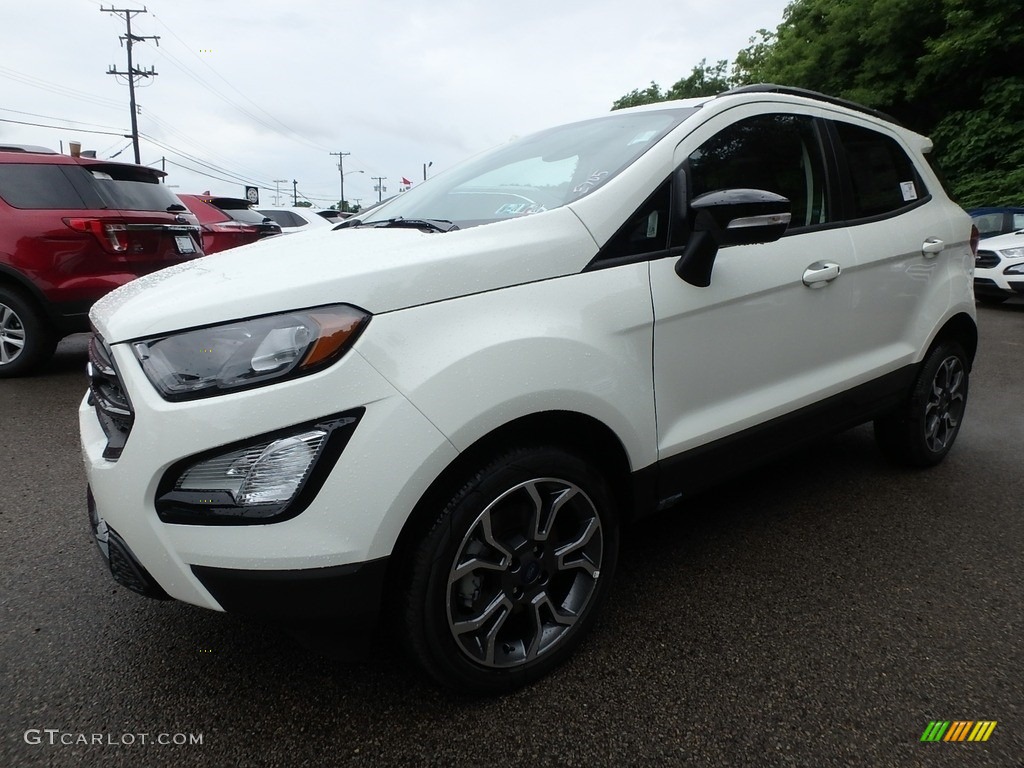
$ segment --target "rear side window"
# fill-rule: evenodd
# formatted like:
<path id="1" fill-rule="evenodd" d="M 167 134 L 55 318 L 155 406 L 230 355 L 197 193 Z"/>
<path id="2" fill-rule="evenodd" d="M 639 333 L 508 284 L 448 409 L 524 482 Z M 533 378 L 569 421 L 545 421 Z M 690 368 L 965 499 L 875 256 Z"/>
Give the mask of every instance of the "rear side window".
<path id="1" fill-rule="evenodd" d="M 27 209 L 83 209 L 92 207 L 86 202 L 73 185 L 61 166 L 37 164 L 0 164 L 0 195 L 7 203 L 16 208 Z"/>
<path id="2" fill-rule="evenodd" d="M 863 127 L 841 122 L 834 123 L 839 140 L 839 151 L 844 156 L 852 191 L 852 218 L 863 218 L 887 214 L 915 204 L 928 194 L 911 160 L 903 149 L 893 138 Z"/>

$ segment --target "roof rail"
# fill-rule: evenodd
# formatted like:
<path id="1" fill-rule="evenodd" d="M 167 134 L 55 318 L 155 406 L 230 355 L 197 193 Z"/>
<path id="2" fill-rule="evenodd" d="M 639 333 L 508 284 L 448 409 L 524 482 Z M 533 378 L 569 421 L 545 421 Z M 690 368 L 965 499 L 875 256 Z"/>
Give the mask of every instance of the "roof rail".
<path id="1" fill-rule="evenodd" d="M 717 97 L 747 93 L 775 93 L 798 96 L 825 102 L 874 116 L 900 126 L 900 121 L 888 114 L 855 102 L 815 91 L 796 87 L 779 85 L 770 83 L 760 83 L 736 87 L 717 95 Z"/>

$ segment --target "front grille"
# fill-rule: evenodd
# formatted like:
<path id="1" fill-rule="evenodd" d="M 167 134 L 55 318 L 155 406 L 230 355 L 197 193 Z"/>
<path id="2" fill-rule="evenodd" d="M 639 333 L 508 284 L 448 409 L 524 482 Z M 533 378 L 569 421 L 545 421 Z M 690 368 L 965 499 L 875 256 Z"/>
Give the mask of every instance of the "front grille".
<path id="1" fill-rule="evenodd" d="M 995 252 L 989 251 L 978 251 L 975 262 L 975 267 L 987 269 L 996 267 L 1000 262 L 1000 258 Z"/>
<path id="2" fill-rule="evenodd" d="M 115 460 L 120 456 L 132 428 L 134 416 L 129 397 L 122 386 L 110 349 L 99 335 L 94 333 L 89 343 L 89 359 L 88 372 L 90 380 L 90 393 L 89 402 L 95 409 L 98 419 L 107 439 L 107 445 L 103 453 L 104 459 Z"/>

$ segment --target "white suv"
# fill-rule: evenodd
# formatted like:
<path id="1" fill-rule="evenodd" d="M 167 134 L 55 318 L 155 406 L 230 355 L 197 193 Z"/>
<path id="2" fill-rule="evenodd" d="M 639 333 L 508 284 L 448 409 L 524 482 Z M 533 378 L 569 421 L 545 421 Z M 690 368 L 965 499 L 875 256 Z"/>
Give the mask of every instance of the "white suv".
<path id="1" fill-rule="evenodd" d="M 972 283 L 972 224 L 947 197 L 924 157 L 931 143 L 870 110 L 815 94 L 763 85 L 708 98 L 615 112 L 514 141 L 431 180 L 333 231 L 272 240 L 212 256 L 134 282 L 95 305 L 90 389 L 79 410 L 92 524 L 116 580 L 139 592 L 221 610 L 273 616 L 306 628 L 314 620 L 364 637 L 381 613 L 423 669 L 439 682 L 466 690 L 498 692 L 535 680 L 567 657 L 591 625 L 614 576 L 620 526 L 807 440 L 872 420 L 884 451 L 911 466 L 933 465 L 948 453 L 960 427 L 977 339 Z"/>
<path id="2" fill-rule="evenodd" d="M 1014 296 L 1024 296 L 1024 229 L 1018 231 L 983 239 L 977 251 L 974 278 L 974 289 L 977 299 L 988 304 L 999 304 Z"/>

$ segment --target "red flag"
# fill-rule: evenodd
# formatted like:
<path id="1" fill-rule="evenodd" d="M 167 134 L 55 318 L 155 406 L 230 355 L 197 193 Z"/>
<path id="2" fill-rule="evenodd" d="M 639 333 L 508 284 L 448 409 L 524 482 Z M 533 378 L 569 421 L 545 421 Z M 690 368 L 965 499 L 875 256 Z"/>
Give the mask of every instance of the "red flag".
<path id="1" fill-rule="evenodd" d="M 407 186 L 411 186 L 413 182 L 409 180 L 404 177 L 402 177 L 402 184 Z"/>

